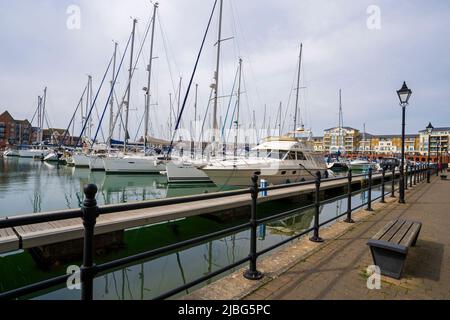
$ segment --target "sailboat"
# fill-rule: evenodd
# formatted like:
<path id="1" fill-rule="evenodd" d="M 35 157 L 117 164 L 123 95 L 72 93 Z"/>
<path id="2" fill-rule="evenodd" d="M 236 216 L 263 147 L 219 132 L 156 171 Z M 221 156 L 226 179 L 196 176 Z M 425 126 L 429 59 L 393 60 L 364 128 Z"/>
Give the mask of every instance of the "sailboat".
<path id="1" fill-rule="evenodd" d="M 213 134 L 211 143 L 212 149 L 211 153 L 208 157 L 208 159 L 204 159 L 203 156 L 199 159 L 187 158 L 175 158 L 166 165 L 166 173 L 168 183 L 208 183 L 212 181 L 208 175 L 198 167 L 203 167 L 208 162 L 210 158 L 215 159 L 217 155 L 217 134 L 219 130 L 218 126 L 217 117 L 219 93 L 219 80 L 220 66 L 222 35 L 223 2 L 223 0 L 220 0 L 219 9 L 219 22 L 217 42 L 216 63 L 216 69 L 214 73 L 214 83 L 210 85 L 213 93 L 213 99 L 214 103 L 213 108 Z M 242 65 L 242 58 L 239 61 L 239 83 L 237 108 L 239 109 L 240 86 Z M 197 106 L 197 93 L 196 95 L 195 106 Z M 235 141 L 235 148 L 237 148 L 237 141 Z M 236 125 L 239 126 L 237 119 Z"/>
<path id="2" fill-rule="evenodd" d="M 349 164 L 345 161 L 340 158 L 341 154 L 346 151 L 345 148 L 345 140 L 343 134 L 343 121 L 342 98 L 342 90 L 339 90 L 339 125 L 338 146 L 337 157 L 332 159 L 331 150 L 327 162 L 328 169 L 335 171 L 344 171 L 348 170 Z"/>
<path id="3" fill-rule="evenodd" d="M 39 130 L 37 134 L 38 135 L 37 139 L 38 145 L 27 149 L 22 149 L 18 151 L 20 158 L 37 158 L 42 159 L 46 156 L 51 152 L 47 147 L 43 145 L 43 131 L 45 115 L 45 111 L 47 92 L 47 88 L 45 88 L 43 97 L 39 96 L 38 99 L 38 107 L 37 111 L 38 115 Z"/>
<path id="4" fill-rule="evenodd" d="M 152 27 L 149 64 L 147 69 L 148 73 L 148 83 L 146 88 L 144 88 L 146 93 L 145 116 L 144 152 L 140 154 L 127 154 L 128 124 L 130 106 L 131 82 L 133 74 L 133 61 L 135 34 L 137 21 L 135 19 L 133 23 L 129 75 L 127 93 L 125 125 L 124 154 L 122 155 L 111 155 L 103 158 L 103 164 L 106 173 L 135 173 L 144 174 L 148 173 L 153 174 L 159 174 L 160 172 L 165 170 L 165 163 L 161 163 L 159 158 L 147 154 L 149 110 L 150 102 L 151 77 L 153 56 L 155 25 L 158 3 L 155 3 L 153 10 Z"/>
<path id="5" fill-rule="evenodd" d="M 275 137 L 268 137 L 260 144 L 252 149 L 260 156 L 249 158 L 245 158 L 222 161 L 213 161 L 209 164 L 199 168 L 217 185 L 224 186 L 249 186 L 252 182 L 251 177 L 256 174 L 270 185 L 285 184 L 309 180 L 316 179 L 318 173 L 324 177 L 328 177 L 328 170 L 323 158 L 322 154 L 313 151 L 313 147 L 308 139 L 297 138 L 298 131 L 303 131 L 297 128 L 297 122 L 299 106 L 300 72 L 301 72 L 302 50 L 303 46 L 300 45 L 299 63 L 298 68 L 296 98 L 293 137 L 287 137 L 281 136 Z"/>

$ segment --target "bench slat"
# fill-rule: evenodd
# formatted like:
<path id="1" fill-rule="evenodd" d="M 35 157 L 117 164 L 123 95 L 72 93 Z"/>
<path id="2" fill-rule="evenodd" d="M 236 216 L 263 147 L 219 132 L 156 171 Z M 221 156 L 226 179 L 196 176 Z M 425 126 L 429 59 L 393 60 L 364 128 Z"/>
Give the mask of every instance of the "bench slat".
<path id="1" fill-rule="evenodd" d="M 380 238 L 380 240 L 383 240 L 389 242 L 392 238 L 399 230 L 405 223 L 405 221 L 403 220 L 397 220 L 396 222 L 390 229 L 387 233 Z"/>
<path id="2" fill-rule="evenodd" d="M 394 243 L 399 244 L 402 240 L 408 233 L 413 224 L 414 223 L 410 221 L 406 221 L 403 225 L 391 239 L 390 242 Z"/>
<path id="3" fill-rule="evenodd" d="M 387 224 L 371 238 L 374 239 L 378 240 L 387 232 L 388 232 L 391 227 L 396 223 L 396 220 L 392 220 L 394 221 L 391 221 Z"/>
<path id="4" fill-rule="evenodd" d="M 410 247 L 414 240 L 416 239 L 417 235 L 421 228 L 421 223 L 417 222 L 414 222 L 407 235 L 401 240 L 400 245 L 403 245 L 407 247 Z"/>

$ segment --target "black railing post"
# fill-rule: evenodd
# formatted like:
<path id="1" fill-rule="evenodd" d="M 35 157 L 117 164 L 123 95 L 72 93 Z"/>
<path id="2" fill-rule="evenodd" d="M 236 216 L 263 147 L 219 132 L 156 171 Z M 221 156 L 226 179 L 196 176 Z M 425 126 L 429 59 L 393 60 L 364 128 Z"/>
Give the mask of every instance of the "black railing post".
<path id="1" fill-rule="evenodd" d="M 381 191 L 382 195 L 381 196 L 381 203 L 385 203 L 386 202 L 385 199 L 385 177 L 386 169 L 384 166 L 382 170 Z"/>
<path id="2" fill-rule="evenodd" d="M 347 223 L 354 223 L 354 219 L 353 221 L 351 214 L 352 214 L 352 171 L 353 170 L 349 169 L 348 173 L 348 177 L 347 196 L 347 217 L 345 221 Z"/>
<path id="3" fill-rule="evenodd" d="M 406 164 L 405 169 L 405 173 L 404 177 L 405 183 L 404 181 L 405 190 L 408 190 L 408 166 L 409 168 L 408 164 Z"/>
<path id="4" fill-rule="evenodd" d="M 392 184 L 391 197 L 394 198 L 395 198 L 395 164 L 392 169 Z"/>
<path id="5" fill-rule="evenodd" d="M 413 186 L 413 165 L 411 165 L 409 169 L 410 173 L 409 172 L 410 176 L 410 180 L 409 182 L 410 184 L 410 188 L 414 187 Z"/>
<path id="6" fill-rule="evenodd" d="M 372 206 L 372 175 L 373 169 L 371 168 L 369 168 L 368 177 L 368 204 L 367 211 L 373 211 Z"/>
<path id="7" fill-rule="evenodd" d="M 94 261 L 94 230 L 99 211 L 97 206 L 96 195 L 98 190 L 97 186 L 93 184 L 89 184 L 84 187 L 85 198 L 82 209 L 83 213 L 84 239 L 83 256 L 83 264 L 81 268 L 81 300 L 93 300 L 93 282 L 96 271 L 96 267 Z"/>
<path id="8" fill-rule="evenodd" d="M 414 168 L 414 174 L 413 172 L 414 178 L 414 185 L 418 184 L 417 183 L 417 165 L 415 165 Z"/>
<path id="9" fill-rule="evenodd" d="M 250 251 L 249 258 L 250 256 L 250 268 L 244 273 L 244 277 L 249 280 L 258 280 L 262 278 L 263 274 L 257 270 L 257 225 L 258 227 L 257 218 L 257 200 L 259 191 L 258 182 L 258 175 L 253 175 L 252 177 L 251 196 L 252 200 L 251 207 L 251 216 L 250 220 L 251 228 Z"/>
<path id="10" fill-rule="evenodd" d="M 315 242 L 321 242 L 325 241 L 321 238 L 320 238 L 319 234 L 320 204 L 320 194 L 321 176 L 320 172 L 317 172 L 317 176 L 315 184 L 316 185 L 315 196 L 315 206 L 314 227 L 314 231 L 313 235 L 310 239 L 310 241 Z"/>

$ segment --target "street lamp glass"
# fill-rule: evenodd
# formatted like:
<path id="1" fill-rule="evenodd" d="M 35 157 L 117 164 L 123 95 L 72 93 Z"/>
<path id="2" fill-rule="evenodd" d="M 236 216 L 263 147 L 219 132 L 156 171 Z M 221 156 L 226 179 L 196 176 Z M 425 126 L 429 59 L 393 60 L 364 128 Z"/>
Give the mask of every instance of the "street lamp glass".
<path id="1" fill-rule="evenodd" d="M 426 128 L 427 133 L 430 134 L 432 133 L 434 128 L 431 123 L 431 121 L 428 126 Z"/>
<path id="2" fill-rule="evenodd" d="M 397 91 L 401 104 L 408 104 L 408 102 L 412 93 L 412 92 L 407 86 L 405 81 L 401 89 Z"/>

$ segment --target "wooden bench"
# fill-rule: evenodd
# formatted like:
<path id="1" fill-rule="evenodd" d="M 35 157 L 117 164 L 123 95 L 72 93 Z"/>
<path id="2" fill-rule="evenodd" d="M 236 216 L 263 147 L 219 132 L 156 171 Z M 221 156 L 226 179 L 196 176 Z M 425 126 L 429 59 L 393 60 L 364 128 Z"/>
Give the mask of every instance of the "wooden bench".
<path id="1" fill-rule="evenodd" d="M 374 263 L 376 265 L 381 268 L 381 274 L 387 276 L 399 279 L 401 278 L 402 273 L 409 247 L 415 246 L 421 229 L 422 224 L 419 222 L 410 221 L 399 219 L 390 222 L 386 225 L 375 235 L 368 241 L 367 245 L 370 247 Z"/>

